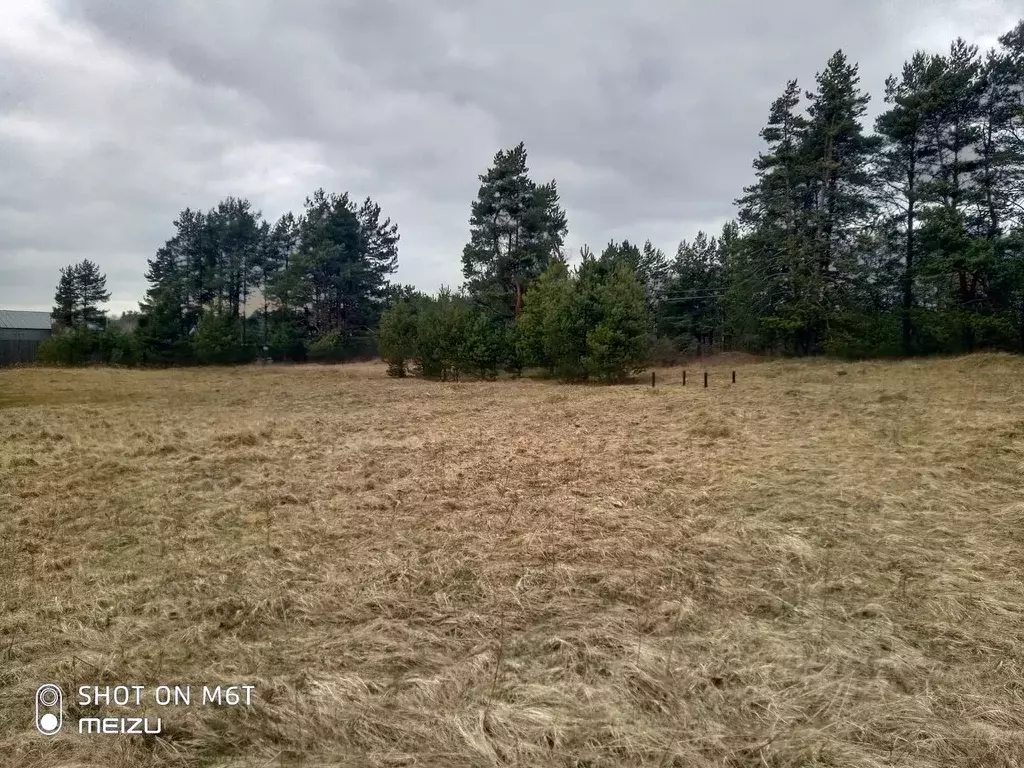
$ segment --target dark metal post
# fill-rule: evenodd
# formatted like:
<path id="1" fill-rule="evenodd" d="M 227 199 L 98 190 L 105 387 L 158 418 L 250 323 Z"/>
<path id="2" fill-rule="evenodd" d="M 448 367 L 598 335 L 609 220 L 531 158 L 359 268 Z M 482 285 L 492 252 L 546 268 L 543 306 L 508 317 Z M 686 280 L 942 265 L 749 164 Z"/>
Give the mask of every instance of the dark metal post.
<path id="1" fill-rule="evenodd" d="M 653 370 L 651 376 L 651 385 L 653 389 L 655 386 L 656 374 Z"/>
<path id="2" fill-rule="evenodd" d="M 704 388 L 708 388 L 708 373 L 704 371 Z"/>
<path id="3" fill-rule="evenodd" d="M 686 372 L 687 371 L 683 370 L 682 375 L 682 385 L 685 386 L 686 384 Z"/>
<path id="4" fill-rule="evenodd" d="M 736 372 L 734 371 L 732 371 L 732 383 L 735 384 L 736 382 Z"/>

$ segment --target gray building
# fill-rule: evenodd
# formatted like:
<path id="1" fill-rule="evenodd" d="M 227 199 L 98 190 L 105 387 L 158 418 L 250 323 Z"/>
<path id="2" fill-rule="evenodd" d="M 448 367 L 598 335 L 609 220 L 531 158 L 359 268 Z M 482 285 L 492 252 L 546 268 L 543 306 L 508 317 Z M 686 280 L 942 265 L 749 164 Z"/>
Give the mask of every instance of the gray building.
<path id="1" fill-rule="evenodd" d="M 0 366 L 33 361 L 39 344 L 52 335 L 52 320 L 49 312 L 36 311 L 0 310 Z"/>

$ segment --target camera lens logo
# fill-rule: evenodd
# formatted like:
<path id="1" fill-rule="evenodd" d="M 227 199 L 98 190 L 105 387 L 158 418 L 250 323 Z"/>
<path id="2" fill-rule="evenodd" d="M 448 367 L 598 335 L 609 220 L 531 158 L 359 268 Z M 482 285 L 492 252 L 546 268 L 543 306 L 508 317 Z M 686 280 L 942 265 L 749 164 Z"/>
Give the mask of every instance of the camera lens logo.
<path id="1" fill-rule="evenodd" d="M 37 729 L 43 735 L 52 736 L 61 730 L 63 718 L 63 695 L 61 689 L 55 684 L 44 684 L 37 689 L 35 703 L 35 721 Z"/>

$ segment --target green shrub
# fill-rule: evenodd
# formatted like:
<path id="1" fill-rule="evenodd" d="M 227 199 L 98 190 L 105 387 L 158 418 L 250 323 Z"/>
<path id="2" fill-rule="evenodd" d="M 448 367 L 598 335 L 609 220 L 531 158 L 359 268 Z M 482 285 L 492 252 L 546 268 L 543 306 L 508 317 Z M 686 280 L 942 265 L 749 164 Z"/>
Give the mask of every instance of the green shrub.
<path id="1" fill-rule="evenodd" d="M 342 335 L 340 331 L 331 331 L 315 337 L 309 344 L 307 350 L 309 359 L 318 362 L 338 362 L 342 357 Z"/>
<path id="2" fill-rule="evenodd" d="M 197 325 L 192 343 L 198 362 L 202 364 L 229 365 L 251 361 L 255 355 L 255 349 L 251 346 L 241 344 L 241 319 L 232 313 L 211 308 L 204 311 Z"/>
<path id="3" fill-rule="evenodd" d="M 45 340 L 38 347 L 36 357 L 37 361 L 49 365 L 73 366 L 82 365 L 92 362 L 97 345 L 96 332 L 83 328 L 74 328 L 64 330 Z"/>
<path id="4" fill-rule="evenodd" d="M 596 288 L 596 302 L 602 319 L 587 334 L 587 352 L 585 366 L 589 374 L 607 383 L 623 381 L 643 371 L 649 363 L 649 348 L 648 341 L 652 326 L 643 287 L 632 272 L 624 265 L 618 265 Z"/>
<path id="5" fill-rule="evenodd" d="M 372 359 L 377 353 L 377 348 L 372 337 L 368 334 L 347 334 L 339 330 L 333 330 L 315 337 L 311 340 L 306 348 L 306 355 L 309 360 L 322 363 L 333 363 L 346 362 L 358 359 Z"/>
<path id="6" fill-rule="evenodd" d="M 444 380 L 457 379 L 466 366 L 463 347 L 469 315 L 465 302 L 444 289 L 438 297 L 421 299 L 416 319 L 417 333 L 416 353 L 414 360 L 416 372 L 425 377 Z"/>
<path id="7" fill-rule="evenodd" d="M 267 342 L 271 359 L 278 361 L 304 361 L 307 357 L 307 349 L 303 334 L 298 322 L 289 318 L 277 319 L 270 327 Z"/>
<path id="8" fill-rule="evenodd" d="M 593 377 L 605 382 L 622 381 L 644 369 L 648 363 L 652 323 L 643 287 L 627 264 L 619 264 L 610 269 L 592 260 L 582 263 L 574 275 L 569 275 L 564 265 L 555 263 L 526 294 L 523 312 L 516 327 L 516 348 L 526 364 L 542 366 L 551 374 L 566 382 L 581 381 Z"/>
<path id="9" fill-rule="evenodd" d="M 380 356 L 388 365 L 388 376 L 405 377 L 408 373 L 410 361 L 416 356 L 417 346 L 417 327 L 416 306 L 410 299 L 397 302 L 385 311 L 381 318 L 378 335 Z"/>
<path id="10" fill-rule="evenodd" d="M 75 328 L 64 330 L 42 342 L 37 351 L 37 361 L 49 365 L 76 366 L 91 364 L 102 364 L 122 366 L 134 366 L 140 362 L 140 346 L 136 336 L 111 327 L 101 331 L 92 330 L 87 328 Z"/>
<path id="11" fill-rule="evenodd" d="M 109 327 L 104 331 L 98 334 L 98 348 L 102 361 L 108 365 L 123 366 L 134 366 L 138 364 L 141 356 L 140 345 L 134 333 L 126 333 L 116 328 Z"/>
<path id="12" fill-rule="evenodd" d="M 482 379 L 495 379 L 510 357 L 508 347 L 508 337 L 504 320 L 495 316 L 486 309 L 474 309 L 465 318 L 464 333 L 459 356 L 460 368 Z"/>
<path id="13" fill-rule="evenodd" d="M 823 343 L 823 350 L 827 355 L 849 360 L 882 357 L 895 357 L 901 354 L 901 319 L 898 313 L 888 312 L 875 315 L 849 314 L 841 315 L 830 323 L 829 330 Z"/>

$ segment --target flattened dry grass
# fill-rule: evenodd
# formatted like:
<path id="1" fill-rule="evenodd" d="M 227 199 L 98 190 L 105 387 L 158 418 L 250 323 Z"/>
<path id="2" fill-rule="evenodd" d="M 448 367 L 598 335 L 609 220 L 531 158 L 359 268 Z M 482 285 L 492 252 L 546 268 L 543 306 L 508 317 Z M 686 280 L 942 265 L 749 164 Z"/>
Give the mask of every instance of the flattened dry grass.
<path id="1" fill-rule="evenodd" d="M 741 364 L 733 387 L 726 368 L 712 368 L 710 389 L 662 370 L 656 391 L 644 386 L 572 388 L 534 381 L 450 384 L 388 380 L 379 366 L 157 371 L 0 371 L 0 764 L 36 768 L 60 766 L 325 765 L 378 766 L 892 766 L 982 768 L 1024 764 L 1024 361 L 1000 355 L 941 361 L 839 365 L 820 362 Z M 252 684 L 258 686 L 253 709 L 147 708 L 164 722 L 160 737 L 39 736 L 32 727 L 34 690 L 50 680 L 72 690 L 77 684 Z"/>

